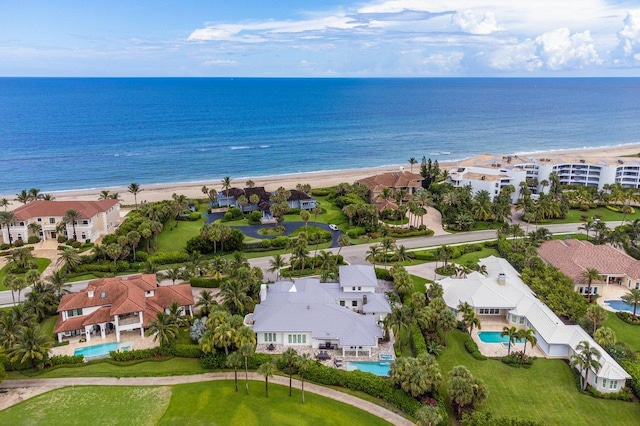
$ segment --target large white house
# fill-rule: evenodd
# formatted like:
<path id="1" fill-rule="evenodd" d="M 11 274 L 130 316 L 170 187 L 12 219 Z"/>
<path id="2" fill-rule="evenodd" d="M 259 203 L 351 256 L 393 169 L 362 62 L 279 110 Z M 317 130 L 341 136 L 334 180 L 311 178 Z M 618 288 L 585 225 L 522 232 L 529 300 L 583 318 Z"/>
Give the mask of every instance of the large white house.
<path id="1" fill-rule="evenodd" d="M 253 312 L 245 317 L 244 323 L 256 333 L 258 344 L 290 346 L 310 346 L 314 348 L 333 348 L 342 350 L 343 355 L 347 352 L 355 352 L 356 356 L 363 353 L 371 355 L 371 349 L 377 347 L 379 339 L 383 337 L 383 332 L 380 322 L 392 311 L 385 293 L 377 292 L 378 286 L 373 267 L 369 266 L 354 265 L 340 267 L 340 283 L 322 283 L 317 279 L 308 278 L 265 285 L 261 287 L 261 300 Z"/>
<path id="2" fill-rule="evenodd" d="M 601 393 L 616 392 L 623 388 L 627 379 L 631 378 L 625 370 L 578 325 L 565 325 L 545 304 L 541 302 L 531 290 L 520 278 L 516 270 L 504 259 L 491 256 L 480 260 L 480 264 L 486 265 L 487 276 L 474 271 L 465 278 L 446 278 L 440 281 L 444 291 L 444 299 L 449 309 L 456 310 L 459 304 L 466 302 L 472 305 L 481 322 L 483 316 L 498 316 L 504 318 L 508 324 L 521 328 L 532 328 L 535 332 L 538 346 L 547 357 L 568 359 L 576 353 L 575 347 L 582 341 L 586 341 L 601 353 L 599 361 L 601 366 L 598 372 L 590 371 L 587 382 Z"/>
<path id="3" fill-rule="evenodd" d="M 451 175 L 450 182 L 455 185 L 462 186 L 468 184 L 472 186 L 474 193 L 484 189 L 488 190 L 488 181 L 492 181 L 494 186 L 497 180 L 501 183 L 511 180 L 517 191 L 519 182 L 524 181 L 528 178 L 532 181 L 538 181 L 538 186 L 532 188 L 535 193 L 543 189 L 542 181 L 549 181 L 551 173 L 556 172 L 561 185 L 580 185 L 603 189 L 605 185 L 619 183 L 625 188 L 640 188 L 640 158 L 626 157 L 584 157 L 568 154 L 547 156 L 518 155 L 498 156 L 487 154 L 483 154 L 461 161 L 456 169 L 450 171 Z M 489 191 L 493 196 L 496 193 Z"/>
<path id="4" fill-rule="evenodd" d="M 60 236 L 59 225 L 63 222 L 63 218 L 70 209 L 79 212 L 79 218 L 75 224 L 76 237 L 80 241 L 90 240 L 94 241 L 101 236 L 113 232 L 120 223 L 120 206 L 118 200 L 106 199 L 95 201 L 58 201 L 36 200 L 23 205 L 12 211 L 15 217 L 15 221 L 11 225 L 9 229 L 2 227 L 2 240 L 7 243 L 19 240 L 27 241 L 29 236 L 37 236 L 44 240 L 55 239 Z M 67 223 L 62 232 L 62 236 L 73 237 L 73 224 Z M 40 231 L 35 235 L 29 229 L 29 225 L 33 223 L 40 225 Z"/>
<path id="5" fill-rule="evenodd" d="M 144 329 L 148 327 L 152 321 L 157 319 L 157 312 L 164 311 L 175 301 L 183 308 L 183 314 L 192 315 L 193 295 L 189 284 L 158 286 L 156 274 L 144 274 L 132 276 L 104 278 L 90 281 L 85 289 L 79 292 L 63 295 L 58 308 L 59 317 L 54 328 L 60 343 L 65 337 L 84 336 L 89 342 L 94 334 L 104 339 L 108 333 L 115 333 L 117 342 L 120 342 L 121 333 L 125 331 L 139 330 L 141 336 L 144 336 Z"/>
<path id="6" fill-rule="evenodd" d="M 500 168 L 488 168 L 484 167 L 466 166 L 451 171 L 447 180 L 451 184 L 456 187 L 463 187 L 471 184 L 472 196 L 483 190 L 488 192 L 492 200 L 500 193 L 503 187 L 511 185 L 516 189 L 511 196 L 511 203 L 517 202 L 519 183 L 526 181 L 527 174 L 524 170 Z"/>

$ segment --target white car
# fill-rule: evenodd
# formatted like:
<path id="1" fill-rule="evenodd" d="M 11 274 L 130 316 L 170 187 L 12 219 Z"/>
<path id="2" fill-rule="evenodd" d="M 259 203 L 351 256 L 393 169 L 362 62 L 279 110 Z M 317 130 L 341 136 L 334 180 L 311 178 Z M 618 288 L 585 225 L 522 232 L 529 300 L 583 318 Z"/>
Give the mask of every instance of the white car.
<path id="1" fill-rule="evenodd" d="M 330 224 L 328 225 L 330 229 L 334 231 L 338 231 L 339 229 L 337 225 L 333 224 Z"/>

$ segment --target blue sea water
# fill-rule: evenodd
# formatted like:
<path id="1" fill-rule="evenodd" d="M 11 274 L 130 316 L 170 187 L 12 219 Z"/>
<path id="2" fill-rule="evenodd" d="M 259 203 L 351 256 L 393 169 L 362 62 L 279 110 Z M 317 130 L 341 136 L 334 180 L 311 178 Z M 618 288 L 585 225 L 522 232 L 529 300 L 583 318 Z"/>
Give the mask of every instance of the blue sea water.
<path id="1" fill-rule="evenodd" d="M 0 78 L 0 192 L 5 194 L 32 187 L 47 191 L 129 185 L 133 181 L 141 184 L 217 180 L 227 175 L 236 178 L 409 163 L 408 158 L 459 159 L 479 153 L 512 153 L 601 146 L 640 142 L 640 79 L 235 79 L 129 78 L 115 79 L 84 78 Z"/>

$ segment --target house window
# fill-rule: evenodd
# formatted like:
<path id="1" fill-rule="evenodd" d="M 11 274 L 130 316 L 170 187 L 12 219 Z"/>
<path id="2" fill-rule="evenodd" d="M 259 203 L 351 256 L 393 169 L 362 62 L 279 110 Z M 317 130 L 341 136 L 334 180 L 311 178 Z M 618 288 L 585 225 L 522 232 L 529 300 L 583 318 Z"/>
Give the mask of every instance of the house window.
<path id="1" fill-rule="evenodd" d="M 520 317 L 519 320 L 519 324 L 524 324 L 525 319 L 524 317 Z"/>
<path id="2" fill-rule="evenodd" d="M 355 291 L 356 289 L 356 287 L 352 287 L 352 291 Z"/>
<path id="3" fill-rule="evenodd" d="M 49 223 L 51 224 L 55 224 L 56 222 L 55 223 L 55 218 L 49 218 Z"/>
<path id="4" fill-rule="evenodd" d="M 607 382 L 607 380 L 605 379 L 603 379 L 602 386 L 602 388 L 606 388 Z"/>
<path id="5" fill-rule="evenodd" d="M 83 220 L 82 223 L 84 225 L 88 225 L 89 223 L 89 221 L 87 220 Z"/>
<path id="6" fill-rule="evenodd" d="M 595 376 L 594 384 L 595 383 L 597 386 L 598 382 L 598 376 Z"/>
<path id="7" fill-rule="evenodd" d="M 291 344 L 306 344 L 306 334 L 289 334 L 288 337 L 288 343 Z"/>
<path id="8" fill-rule="evenodd" d="M 17 234 L 17 238 L 18 240 L 22 240 L 22 238 L 21 234 Z"/>
<path id="9" fill-rule="evenodd" d="M 609 389 L 617 389 L 617 381 L 613 381 L 613 379 L 610 383 Z"/>
<path id="10" fill-rule="evenodd" d="M 358 305 L 358 301 L 352 301 L 352 307 L 357 307 Z"/>
<path id="11" fill-rule="evenodd" d="M 82 308 L 78 308 L 78 309 L 69 310 L 68 313 L 68 317 L 82 316 Z"/>
<path id="12" fill-rule="evenodd" d="M 345 306 L 345 302 L 344 300 L 340 300 L 339 304 L 341 305 L 339 306 Z"/>
<path id="13" fill-rule="evenodd" d="M 357 288 L 359 292 L 360 290 L 361 292 L 361 287 L 360 286 Z"/>
<path id="14" fill-rule="evenodd" d="M 479 314 L 484 315 L 497 315 L 500 313 L 500 309 L 498 308 L 480 308 L 479 310 Z"/>
<path id="15" fill-rule="evenodd" d="M 25 222 L 23 221 L 18 224 L 21 226 L 21 227 L 25 225 Z"/>
<path id="16" fill-rule="evenodd" d="M 82 232 L 81 237 L 82 240 L 85 240 L 86 239 L 86 235 L 85 232 Z"/>
<path id="17" fill-rule="evenodd" d="M 37 222 L 42 222 L 42 218 L 37 218 Z"/>
<path id="18" fill-rule="evenodd" d="M 276 340 L 276 334 L 274 333 L 264 333 L 264 341 L 267 342 L 275 342 Z"/>

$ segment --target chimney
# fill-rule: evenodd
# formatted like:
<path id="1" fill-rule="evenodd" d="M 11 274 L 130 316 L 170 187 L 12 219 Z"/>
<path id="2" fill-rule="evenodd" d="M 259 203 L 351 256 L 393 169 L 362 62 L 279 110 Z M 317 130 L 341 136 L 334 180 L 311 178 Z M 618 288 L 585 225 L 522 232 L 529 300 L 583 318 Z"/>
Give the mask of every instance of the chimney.
<path id="1" fill-rule="evenodd" d="M 498 284 L 503 285 L 507 284 L 506 283 L 506 274 L 505 274 L 501 272 L 501 273 L 498 274 Z"/>
<path id="2" fill-rule="evenodd" d="M 93 298 L 94 296 L 94 290 L 88 290 L 87 294 L 88 296 L 88 298 Z"/>
<path id="3" fill-rule="evenodd" d="M 266 300 L 267 298 L 267 285 L 265 284 L 261 284 L 260 289 L 260 301 L 262 302 Z"/>
<path id="4" fill-rule="evenodd" d="M 367 303 L 367 295 L 365 295 L 367 294 L 363 295 L 363 305 L 366 305 Z"/>

